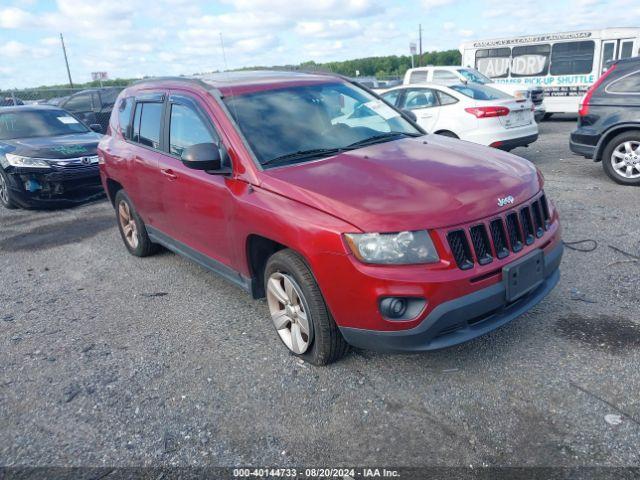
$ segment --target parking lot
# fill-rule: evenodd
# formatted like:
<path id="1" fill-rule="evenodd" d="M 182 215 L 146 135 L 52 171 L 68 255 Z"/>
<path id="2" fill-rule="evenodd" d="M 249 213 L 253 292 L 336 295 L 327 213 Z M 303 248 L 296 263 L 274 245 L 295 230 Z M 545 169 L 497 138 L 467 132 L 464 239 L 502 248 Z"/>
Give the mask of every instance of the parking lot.
<path id="1" fill-rule="evenodd" d="M 537 164 L 546 177 L 546 192 L 560 210 L 565 242 L 592 239 L 599 245 L 593 252 L 564 251 L 561 282 L 545 301 L 510 325 L 473 342 L 447 350 L 418 355 L 393 355 L 354 350 L 344 360 L 324 368 L 311 367 L 288 354 L 273 330 L 266 305 L 187 260 L 169 252 L 142 259 L 129 256 L 119 236 L 112 207 L 105 201 L 63 211 L 0 211 L 0 463 L 5 466 L 26 465 L 120 466 L 125 465 L 365 465 L 430 466 L 533 465 L 557 466 L 638 464 L 640 453 L 640 263 L 625 253 L 640 256 L 638 189 L 613 184 L 597 164 L 569 153 L 568 136 L 575 121 L 563 119 L 542 123 L 540 140 L 530 147 L 513 151 Z"/>

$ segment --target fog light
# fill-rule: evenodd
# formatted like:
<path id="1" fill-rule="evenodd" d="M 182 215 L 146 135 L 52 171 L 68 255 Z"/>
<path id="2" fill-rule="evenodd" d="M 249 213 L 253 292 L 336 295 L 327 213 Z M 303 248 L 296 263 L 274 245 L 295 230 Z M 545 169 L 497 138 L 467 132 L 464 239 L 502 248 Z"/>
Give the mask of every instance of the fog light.
<path id="1" fill-rule="evenodd" d="M 385 311 L 386 315 L 390 318 L 398 318 L 402 317 L 405 313 L 407 308 L 407 302 L 405 298 L 386 298 L 382 303 L 382 307 Z"/>
<path id="2" fill-rule="evenodd" d="M 417 317 L 423 309 L 426 304 L 426 300 L 422 298 L 410 297 L 385 297 L 380 300 L 379 305 L 379 309 L 383 317 L 389 320 L 403 320 L 401 321 L 411 320 Z"/>

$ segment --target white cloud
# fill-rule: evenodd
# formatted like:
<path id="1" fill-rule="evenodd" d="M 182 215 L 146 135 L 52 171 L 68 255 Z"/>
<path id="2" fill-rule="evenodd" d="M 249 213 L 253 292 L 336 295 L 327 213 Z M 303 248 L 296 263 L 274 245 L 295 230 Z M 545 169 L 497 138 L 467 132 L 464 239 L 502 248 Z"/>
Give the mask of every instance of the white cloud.
<path id="1" fill-rule="evenodd" d="M 370 16 L 385 11 L 380 0 L 299 0 L 295 1 L 287 0 L 225 0 L 226 3 L 233 5 L 238 11 L 268 12 L 295 19 L 332 18 L 353 18 Z"/>
<path id="2" fill-rule="evenodd" d="M 10 7 L 0 10 L 0 28 L 13 29 L 23 28 L 32 22 L 32 18 L 31 14 L 24 10 L 14 7 Z"/>
<path id="3" fill-rule="evenodd" d="M 295 30 L 299 35 L 308 37 L 336 39 L 353 37 L 362 33 L 363 29 L 360 23 L 355 20 L 328 20 L 326 21 L 304 22 L 300 22 L 296 25 Z"/>

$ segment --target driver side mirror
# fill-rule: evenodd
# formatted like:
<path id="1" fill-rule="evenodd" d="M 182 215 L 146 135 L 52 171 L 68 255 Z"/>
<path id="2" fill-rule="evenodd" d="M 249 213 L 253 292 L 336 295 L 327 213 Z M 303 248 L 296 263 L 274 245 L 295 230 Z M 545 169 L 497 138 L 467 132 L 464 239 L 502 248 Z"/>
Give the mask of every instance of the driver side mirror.
<path id="1" fill-rule="evenodd" d="M 410 110 L 406 109 L 403 109 L 402 112 L 405 116 L 409 117 L 413 122 L 417 122 L 417 118 L 414 112 Z"/>
<path id="2" fill-rule="evenodd" d="M 181 161 L 186 167 L 197 170 L 210 171 L 220 171 L 222 168 L 222 159 L 218 146 L 212 143 L 202 143 L 198 144 L 192 145 L 184 149 L 181 155 Z M 230 173 L 227 171 L 223 172 L 215 172 L 218 173 Z"/>

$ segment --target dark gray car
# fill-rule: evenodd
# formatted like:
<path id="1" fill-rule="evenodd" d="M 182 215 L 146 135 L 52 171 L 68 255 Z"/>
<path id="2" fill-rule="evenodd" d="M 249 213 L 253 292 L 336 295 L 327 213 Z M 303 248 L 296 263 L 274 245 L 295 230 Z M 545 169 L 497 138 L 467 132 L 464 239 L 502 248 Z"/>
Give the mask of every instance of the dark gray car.
<path id="1" fill-rule="evenodd" d="M 602 161 L 603 167 L 608 176 L 616 182 L 625 185 L 640 185 L 640 56 L 616 61 L 609 68 L 588 91 L 581 103 L 577 128 L 571 135 L 570 148 L 574 152 L 597 161 Z"/>

